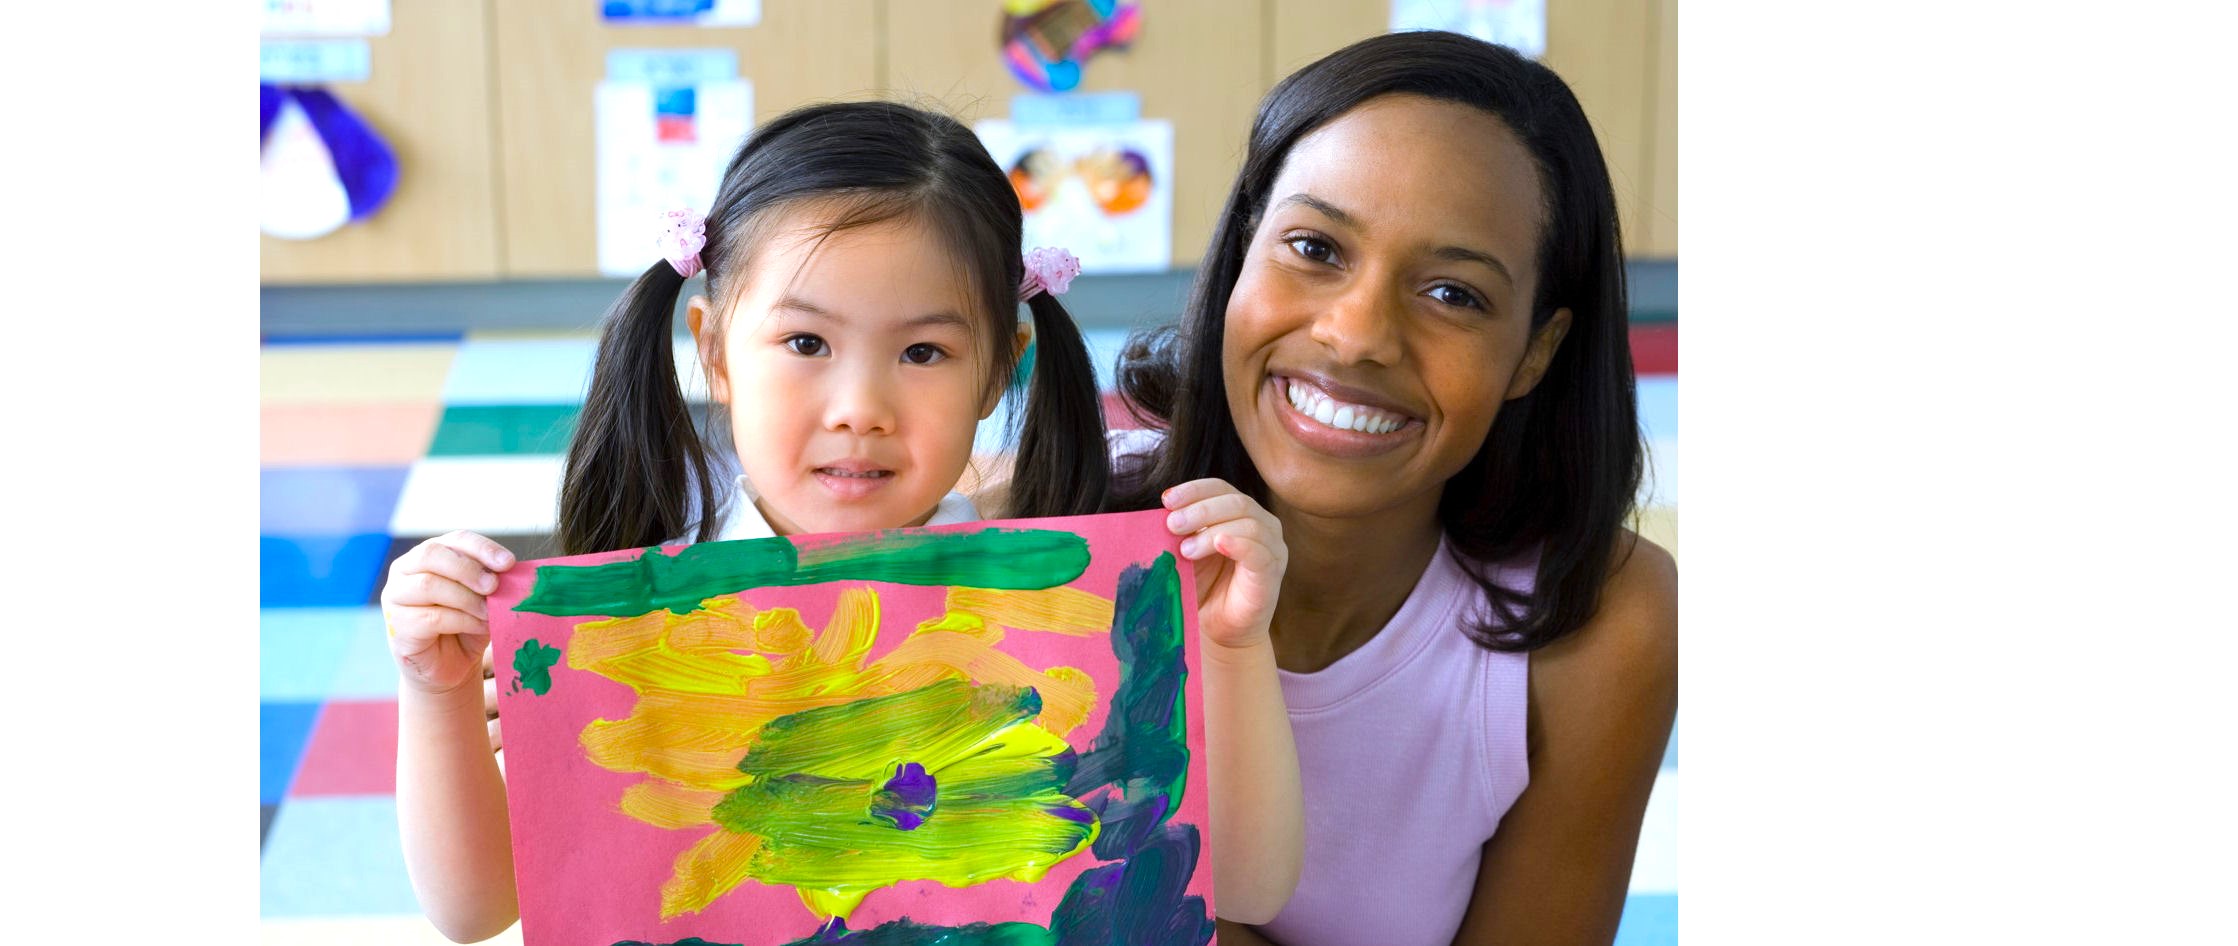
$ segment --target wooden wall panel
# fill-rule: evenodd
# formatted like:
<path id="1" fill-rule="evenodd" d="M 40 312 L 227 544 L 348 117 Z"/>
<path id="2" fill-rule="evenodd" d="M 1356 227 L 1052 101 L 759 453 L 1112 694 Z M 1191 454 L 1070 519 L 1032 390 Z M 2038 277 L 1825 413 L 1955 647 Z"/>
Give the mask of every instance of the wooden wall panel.
<path id="1" fill-rule="evenodd" d="M 289 240 L 260 235 L 260 280 L 268 284 L 492 278 L 499 274 L 496 221 L 487 21 L 489 0 L 392 0 L 390 34 L 369 38 L 370 68 L 367 82 L 333 84 L 334 93 L 375 128 L 396 153 L 400 164 L 398 184 L 387 203 L 372 217 L 314 240 Z"/>
<path id="2" fill-rule="evenodd" d="M 1171 120 L 1175 137 L 1173 265 L 1193 266 L 1202 253 L 1240 159 L 1253 111 L 1263 90 L 1264 16 L 1261 2 L 1152 2 L 1145 4 L 1141 31 L 1131 50 L 1102 52 L 1085 63 L 1079 92 L 1132 91 L 1140 94 L 1143 117 Z M 887 5 L 887 89 L 896 99 L 944 109 L 968 124 L 980 119 L 1007 117 L 1012 96 L 1031 91 L 1010 74 L 999 53 L 1000 5 L 986 0 L 894 0 Z"/>
<path id="3" fill-rule="evenodd" d="M 1659 0 L 1656 27 L 1658 52 L 1652 84 L 1654 91 L 1654 125 L 1650 160 L 1651 182 L 1647 204 L 1644 237 L 1634 243 L 1634 256 L 1674 258 L 1678 255 L 1678 160 L 1677 137 L 1678 115 L 1677 85 L 1678 29 L 1677 0 Z"/>
<path id="4" fill-rule="evenodd" d="M 595 276 L 594 91 L 614 48 L 731 48 L 754 87 L 756 123 L 806 102 L 887 97 L 945 109 L 965 121 L 1007 116 L 1012 96 L 1028 91 L 1003 67 L 996 44 L 1001 6 L 988 0 L 766 0 L 763 23 L 750 29 L 607 27 L 591 0 L 393 0 L 393 32 L 371 40 L 372 80 L 336 89 L 392 141 L 404 165 L 397 194 L 373 220 L 314 241 L 261 240 L 265 283 Z M 1087 64 L 1081 91 L 1135 91 L 1147 116 L 1172 120 L 1176 137 L 1174 266 L 1195 265 L 1238 163 L 1257 100 L 1281 77 L 1332 50 L 1387 28 L 1388 3 L 1356 0 L 1158 0 L 1149 4 L 1135 49 L 1100 54 Z M 1637 257 L 1676 256 L 1676 0 L 1550 0 L 1547 62 L 1572 84 L 1596 128 L 1617 190 L 1628 252 Z"/>
<path id="5" fill-rule="evenodd" d="M 1548 48 L 1542 61 L 1569 82 L 1594 127 L 1608 165 L 1627 255 L 1639 255 L 1651 181 L 1651 63 L 1655 48 L 1652 24 L 1656 0 L 1548 0 Z"/>
<path id="6" fill-rule="evenodd" d="M 752 81 L 756 124 L 811 101 L 872 98 L 878 86 L 879 0 L 765 0 L 762 23 L 744 28 L 608 26 L 592 0 L 494 0 L 494 56 L 499 114 L 504 271 L 511 277 L 568 277 L 597 275 L 595 185 L 596 181 L 594 92 L 605 73 L 607 51 L 618 48 L 730 48 L 737 52 L 741 76 Z"/>

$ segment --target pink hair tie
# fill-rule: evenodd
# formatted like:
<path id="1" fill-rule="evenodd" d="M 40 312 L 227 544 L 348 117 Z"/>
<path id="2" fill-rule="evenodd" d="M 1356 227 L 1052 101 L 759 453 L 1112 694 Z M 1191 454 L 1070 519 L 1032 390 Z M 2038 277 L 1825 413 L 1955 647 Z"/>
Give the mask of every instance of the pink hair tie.
<path id="1" fill-rule="evenodd" d="M 704 216 L 690 208 L 665 211 L 661 218 L 663 228 L 657 240 L 663 256 L 681 277 L 688 279 L 703 270 L 700 254 L 706 243 Z"/>
<path id="2" fill-rule="evenodd" d="M 1054 296 L 1063 294 L 1069 289 L 1070 281 L 1081 273 L 1081 264 L 1075 256 L 1063 248 L 1053 247 L 1042 247 L 1025 254 L 1025 275 L 1019 288 L 1018 299 L 1023 302 L 1044 291 Z"/>

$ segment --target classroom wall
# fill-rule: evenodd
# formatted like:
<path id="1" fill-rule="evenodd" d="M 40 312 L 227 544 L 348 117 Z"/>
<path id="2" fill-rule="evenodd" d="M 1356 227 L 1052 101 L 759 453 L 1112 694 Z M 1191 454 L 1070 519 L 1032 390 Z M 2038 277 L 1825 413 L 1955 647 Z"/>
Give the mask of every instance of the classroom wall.
<path id="1" fill-rule="evenodd" d="M 965 121 L 1008 115 L 1012 96 L 1030 91 L 1010 76 L 997 54 L 1000 0 L 764 0 L 763 22 L 751 28 L 658 28 L 605 26 L 594 0 L 392 0 L 392 32 L 372 39 L 370 80 L 333 86 L 336 93 L 387 137 L 403 165 L 397 193 L 371 220 L 307 242 L 261 237 L 262 281 L 267 285 L 596 276 L 592 95 L 611 48 L 732 48 L 753 88 L 756 123 L 814 101 L 888 98 L 941 107 Z M 1170 119 L 1175 131 L 1173 267 L 1195 266 L 1237 165 L 1257 99 L 1280 78 L 1313 58 L 1385 29 L 1389 4 L 1369 0 L 1148 0 L 1135 48 L 1101 53 L 1086 64 L 1080 92 L 1131 90 L 1140 96 L 1143 117 Z M 1630 254 L 1643 259 L 1676 257 L 1676 0 L 1548 0 L 1548 48 L 1543 60 L 1570 81 L 1603 140 Z"/>

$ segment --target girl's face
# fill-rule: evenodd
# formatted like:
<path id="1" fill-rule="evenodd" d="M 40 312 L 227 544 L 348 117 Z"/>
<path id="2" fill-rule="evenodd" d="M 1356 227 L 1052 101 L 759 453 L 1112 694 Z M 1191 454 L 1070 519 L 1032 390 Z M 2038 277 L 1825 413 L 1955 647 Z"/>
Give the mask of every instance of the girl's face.
<path id="1" fill-rule="evenodd" d="M 976 423 L 993 412 L 1001 391 L 988 385 L 993 353 L 984 339 L 963 271 L 931 230 L 908 218 L 823 235 L 821 214 L 796 210 L 752 256 L 716 351 L 703 331 L 705 299 L 693 299 L 688 317 L 710 375 L 710 394 L 728 409 L 740 466 L 760 496 L 759 507 L 778 534 L 884 529 L 924 523 L 969 463 Z"/>
<path id="2" fill-rule="evenodd" d="M 1227 398 L 1243 445 L 1273 494 L 1275 509 L 1331 518 L 1375 516 L 1401 523 L 1432 521 L 1445 483 L 1478 452 L 1503 401 L 1528 393 L 1541 376 L 1569 322 L 1566 309 L 1535 333 L 1529 324 L 1544 213 L 1537 171 L 1527 147 L 1497 118 L 1472 107 L 1415 96 L 1395 95 L 1373 99 L 1299 139 L 1274 183 L 1227 305 L 1223 355 Z"/>

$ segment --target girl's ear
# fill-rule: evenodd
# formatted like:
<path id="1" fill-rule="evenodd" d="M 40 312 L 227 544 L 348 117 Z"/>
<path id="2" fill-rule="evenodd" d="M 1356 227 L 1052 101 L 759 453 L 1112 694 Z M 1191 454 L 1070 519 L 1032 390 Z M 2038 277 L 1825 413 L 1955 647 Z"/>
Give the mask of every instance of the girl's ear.
<path id="1" fill-rule="evenodd" d="M 728 379 L 723 363 L 723 354 L 708 323 L 711 304 L 705 295 L 693 295 L 687 303 L 687 321 L 699 359 L 707 375 L 711 398 L 714 402 L 728 405 L 729 400 Z"/>
<path id="2" fill-rule="evenodd" d="M 1504 399 L 1511 400 L 1528 395 L 1541 380 L 1566 333 L 1571 321 L 1571 310 L 1564 308 L 1557 311 L 1547 322 L 1534 332 L 1522 362 L 1510 382 Z"/>

